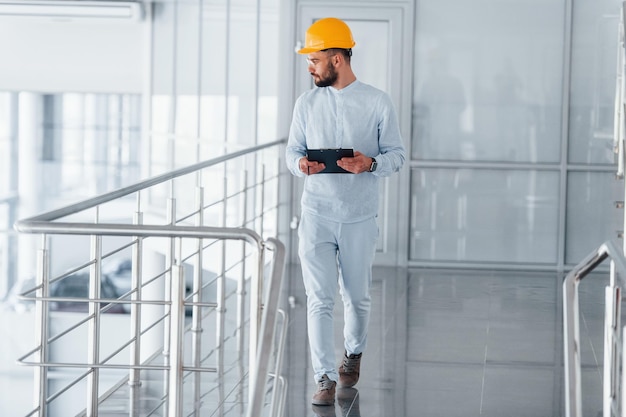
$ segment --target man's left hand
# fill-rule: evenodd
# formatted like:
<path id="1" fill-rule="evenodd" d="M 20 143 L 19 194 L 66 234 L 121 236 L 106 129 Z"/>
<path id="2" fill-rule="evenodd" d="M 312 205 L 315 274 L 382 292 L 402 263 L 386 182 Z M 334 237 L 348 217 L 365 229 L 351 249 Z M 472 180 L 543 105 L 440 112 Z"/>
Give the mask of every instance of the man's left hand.
<path id="1" fill-rule="evenodd" d="M 344 157 L 337 161 L 337 165 L 347 171 L 352 173 L 357 174 L 369 171 L 372 163 L 372 158 L 365 155 L 358 151 L 354 151 L 354 157 Z"/>

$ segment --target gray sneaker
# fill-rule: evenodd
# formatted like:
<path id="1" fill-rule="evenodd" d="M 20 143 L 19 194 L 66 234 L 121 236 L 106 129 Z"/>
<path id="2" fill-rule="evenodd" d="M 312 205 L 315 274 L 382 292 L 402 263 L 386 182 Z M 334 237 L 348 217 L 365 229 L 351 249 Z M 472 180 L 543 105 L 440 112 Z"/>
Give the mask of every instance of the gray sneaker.
<path id="1" fill-rule="evenodd" d="M 339 373 L 339 385 L 342 387 L 352 387 L 358 382 L 360 374 L 360 364 L 362 353 L 356 354 L 347 355 L 347 352 L 344 352 L 344 356 L 341 364 L 338 369 Z"/>
<path id="2" fill-rule="evenodd" d="M 325 373 L 319 382 L 318 382 L 316 391 L 312 398 L 312 405 L 333 405 L 335 400 L 335 392 L 336 382 L 329 379 Z"/>

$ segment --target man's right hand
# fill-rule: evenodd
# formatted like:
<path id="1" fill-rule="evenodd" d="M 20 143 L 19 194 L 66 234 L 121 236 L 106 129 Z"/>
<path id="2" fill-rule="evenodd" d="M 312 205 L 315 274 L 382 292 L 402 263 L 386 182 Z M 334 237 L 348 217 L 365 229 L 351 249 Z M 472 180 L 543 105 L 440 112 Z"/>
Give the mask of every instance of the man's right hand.
<path id="1" fill-rule="evenodd" d="M 317 173 L 325 169 L 325 164 L 315 161 L 309 161 L 306 157 L 302 157 L 299 161 L 299 167 L 302 172 L 308 175 L 312 175 Z"/>

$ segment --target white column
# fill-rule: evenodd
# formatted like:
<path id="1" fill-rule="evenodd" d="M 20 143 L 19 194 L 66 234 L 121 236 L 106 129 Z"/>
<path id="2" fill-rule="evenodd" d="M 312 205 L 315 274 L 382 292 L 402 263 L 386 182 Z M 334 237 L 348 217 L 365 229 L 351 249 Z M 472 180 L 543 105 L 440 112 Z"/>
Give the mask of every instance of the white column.
<path id="1" fill-rule="evenodd" d="M 18 216 L 23 219 L 40 213 L 45 206 L 42 200 L 43 177 L 41 165 L 42 119 L 42 98 L 41 94 L 21 92 L 18 99 L 18 188 L 19 199 L 18 210 Z M 36 258 L 37 250 L 40 244 L 39 236 L 27 234 L 18 234 L 18 279 L 24 279 L 35 276 L 37 263 Z"/>

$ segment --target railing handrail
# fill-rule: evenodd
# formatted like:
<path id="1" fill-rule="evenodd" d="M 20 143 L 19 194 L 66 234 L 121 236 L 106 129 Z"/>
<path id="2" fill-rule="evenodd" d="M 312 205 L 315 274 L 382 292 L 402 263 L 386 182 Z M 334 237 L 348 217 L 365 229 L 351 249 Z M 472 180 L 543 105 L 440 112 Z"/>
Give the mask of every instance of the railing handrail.
<path id="1" fill-rule="evenodd" d="M 606 241 L 593 251 L 570 271 L 565 278 L 565 282 L 580 281 L 605 260 L 609 258 L 616 263 L 616 267 L 619 273 L 617 277 L 622 285 L 626 285 L 626 260 L 621 249 L 617 245 L 614 241 Z"/>
<path id="2" fill-rule="evenodd" d="M 125 187 L 54 210 L 22 220 L 17 221 L 15 227 L 17 230 L 27 232 L 30 225 L 39 224 L 36 222 L 41 222 L 52 221 L 114 200 L 162 183 L 193 172 L 234 159 L 247 154 L 251 154 L 267 148 L 286 143 L 285 138 L 251 147 L 214 158 L 161 174 L 138 182 Z M 33 229 L 32 233 L 38 233 Z"/>
<path id="3" fill-rule="evenodd" d="M 269 308 L 264 309 L 258 346 L 258 354 L 254 369 L 251 369 L 250 401 L 248 407 L 246 417 L 253 417 L 260 416 L 264 402 L 265 388 L 269 371 L 269 366 L 272 346 L 275 336 L 276 324 L 276 320 L 278 313 L 278 308 Z M 270 237 L 266 242 L 267 247 L 274 252 L 274 260 L 270 274 L 269 285 L 266 304 L 270 306 L 278 306 L 280 288 L 282 283 L 285 265 L 285 247 L 283 243 L 278 240 Z M 277 382 L 275 381 L 274 389 L 277 389 Z"/>
<path id="4" fill-rule="evenodd" d="M 16 222 L 15 227 L 21 233 L 42 233 L 86 235 L 132 236 L 137 237 L 172 237 L 195 238 L 209 238 L 242 240 L 260 247 L 263 241 L 262 237 L 252 229 L 231 227 L 193 226 L 167 225 L 154 225 L 114 223 L 54 222 L 37 220 L 33 218 Z"/>
<path id="5" fill-rule="evenodd" d="M 581 372 L 581 359 L 578 296 L 577 287 L 580 281 L 590 273 L 607 258 L 611 259 L 610 277 L 612 287 L 616 285 L 618 279 L 620 287 L 626 286 L 626 260 L 619 246 L 612 241 L 607 241 L 594 250 L 568 273 L 563 282 L 563 321 L 564 343 L 565 403 L 565 417 L 582 417 Z M 605 350 L 610 348 L 605 345 Z M 605 372 L 610 371 L 605 368 Z"/>
<path id="6" fill-rule="evenodd" d="M 271 352 L 266 335 L 260 336 L 259 329 L 274 335 L 279 291 L 284 271 L 285 248 L 283 244 L 274 238 L 265 239 L 254 230 L 244 227 L 217 227 L 197 225 L 182 225 L 175 222 L 164 224 L 143 224 L 141 220 L 130 223 L 110 222 L 101 224 L 97 218 L 94 222 L 68 221 L 65 217 L 111 202 L 182 176 L 195 173 L 207 168 L 250 154 L 254 154 L 265 149 L 284 144 L 287 140 L 281 139 L 272 142 L 244 149 L 158 175 L 135 184 L 28 218 L 19 220 L 13 226 L 20 233 L 62 235 L 82 235 L 95 237 L 94 241 L 96 257 L 101 260 L 99 241 L 100 236 L 127 236 L 135 238 L 139 246 L 144 238 L 152 237 L 176 239 L 188 238 L 195 239 L 240 240 L 252 245 L 256 250 L 257 256 L 250 291 L 252 295 L 250 303 L 249 356 L 251 389 L 250 394 L 250 407 L 256 407 L 263 403 L 265 382 Z M 173 398 L 167 409 L 173 415 L 179 415 L 182 395 L 179 384 L 183 369 L 193 369 L 182 366 L 182 324 L 184 317 L 184 285 L 182 262 L 179 258 L 171 267 L 172 277 L 177 277 L 176 284 L 172 286 L 172 305 L 171 310 L 172 336 L 170 356 L 171 367 L 168 379 L 168 389 Z M 274 252 L 274 258 L 270 263 L 272 270 L 265 308 L 262 307 L 264 256 L 266 248 Z M 47 359 L 46 354 L 40 353 L 41 357 L 34 362 L 44 369 L 55 364 Z M 42 266 L 46 264 L 47 249 L 42 249 L 38 255 L 38 265 Z M 88 360 L 86 366 L 94 368 L 111 366 Z M 43 323 L 40 327 L 43 343 L 48 343 L 45 337 L 46 331 Z M 42 390 L 39 394 L 39 403 L 43 404 L 47 400 Z M 44 282 L 48 277 L 43 271 L 38 277 L 38 281 Z M 41 371 L 39 385 L 45 384 L 45 371 Z M 121 367 L 133 370 L 143 367 L 135 365 Z M 94 401 L 90 397 L 88 409 L 94 410 Z M 91 390 L 97 393 L 97 379 L 91 382 L 96 388 Z M 39 300 L 47 299 L 46 294 L 40 294 Z M 98 282 L 98 269 L 93 274 Z M 169 250 L 174 251 L 173 240 Z M 141 217 L 141 212 L 134 215 Z"/>

